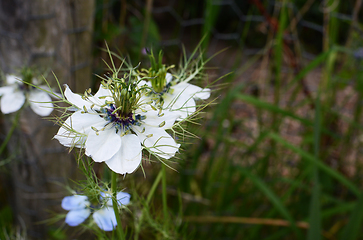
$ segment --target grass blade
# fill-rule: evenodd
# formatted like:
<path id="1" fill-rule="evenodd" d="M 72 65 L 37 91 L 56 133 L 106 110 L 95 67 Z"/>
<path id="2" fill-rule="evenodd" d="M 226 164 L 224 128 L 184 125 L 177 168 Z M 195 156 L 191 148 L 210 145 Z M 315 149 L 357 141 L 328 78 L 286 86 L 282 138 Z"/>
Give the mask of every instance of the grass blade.
<path id="1" fill-rule="evenodd" d="M 350 216 L 348 224 L 344 227 L 342 237 L 339 239 L 346 240 L 350 240 L 359 239 L 357 238 L 362 236 L 358 234 L 362 233 L 361 232 L 363 217 L 363 207 L 362 209 L 363 201 L 363 194 L 361 194 Z"/>
<path id="2" fill-rule="evenodd" d="M 236 98 L 245 102 L 252 104 L 258 108 L 266 109 L 266 110 L 284 115 L 285 117 L 289 117 L 298 121 L 307 126 L 314 126 L 314 122 L 313 122 L 309 120 L 298 116 L 293 113 L 293 112 L 282 109 L 277 106 L 267 102 L 258 99 L 254 97 L 247 95 L 240 94 L 236 95 Z M 321 131 L 335 138 L 339 137 L 334 133 L 325 128 L 322 128 Z"/>
<path id="3" fill-rule="evenodd" d="M 313 166 L 313 188 L 310 205 L 309 216 L 309 223 L 310 227 L 308 231 L 308 240 L 317 240 L 321 239 L 321 220 L 320 197 L 320 188 L 319 175 L 317 166 L 317 162 L 319 158 L 320 133 L 320 125 L 321 123 L 320 118 L 321 114 L 320 109 L 320 99 L 319 94 L 316 101 L 315 115 L 314 132 L 314 154 L 317 161 L 311 163 Z"/>
<path id="4" fill-rule="evenodd" d="M 282 202 L 270 188 L 257 176 L 253 174 L 247 169 L 242 167 L 236 166 L 237 170 L 238 170 L 243 174 L 247 176 L 256 186 L 260 191 L 264 193 L 266 197 L 267 197 L 280 213 L 281 215 L 287 219 L 290 223 L 292 228 L 300 240 L 301 238 L 302 240 L 302 235 L 300 230 L 298 229 L 294 220 Z"/>
<path id="5" fill-rule="evenodd" d="M 304 159 L 311 162 L 315 162 L 318 168 L 337 180 L 339 182 L 344 185 L 353 193 L 358 196 L 360 196 L 360 190 L 352 183 L 341 174 L 328 166 L 319 160 L 309 153 L 289 143 L 276 133 L 270 133 L 269 136 L 270 137 L 281 144 L 290 149 L 301 156 Z"/>

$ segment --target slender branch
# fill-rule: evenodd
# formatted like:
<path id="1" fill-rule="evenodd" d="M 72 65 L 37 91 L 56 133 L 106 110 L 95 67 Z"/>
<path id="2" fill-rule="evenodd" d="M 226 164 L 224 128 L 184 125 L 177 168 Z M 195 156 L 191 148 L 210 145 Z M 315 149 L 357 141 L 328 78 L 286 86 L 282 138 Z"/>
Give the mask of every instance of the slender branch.
<path id="1" fill-rule="evenodd" d="M 16 115 L 12 123 L 12 125 L 5 139 L 1 145 L 0 148 L 0 155 L 2 154 L 6 147 L 11 137 L 19 122 L 20 112 L 22 111 L 18 110 L 20 111 L 17 111 Z"/>
<path id="2" fill-rule="evenodd" d="M 149 193 L 147 197 L 146 202 L 147 206 L 150 203 L 151 199 L 154 194 L 156 189 L 162 178 L 162 172 L 161 170 L 155 179 L 153 184 L 151 188 L 150 189 Z M 139 237 L 140 227 L 143 220 L 144 214 L 146 210 L 146 208 L 145 207 L 141 213 L 138 223 L 138 225 L 136 226 L 134 238 L 136 240 L 138 240 Z"/>
<path id="3" fill-rule="evenodd" d="M 279 20 L 274 17 L 269 15 L 264 6 L 261 2 L 260 0 L 250 0 L 250 2 L 256 6 L 259 11 L 265 18 L 268 24 L 271 28 L 273 32 L 278 32 Z M 288 61 L 291 67 L 294 68 L 296 73 L 300 71 L 301 69 L 301 64 L 299 64 L 295 58 L 294 53 L 290 50 L 289 45 L 289 44 L 286 39 L 283 39 L 283 53 L 288 57 L 289 61 Z M 307 85 L 305 78 L 301 78 L 299 82 L 302 86 L 303 94 L 309 99 L 310 103 L 310 108 L 313 109 L 315 108 L 313 97 L 310 90 Z M 306 6 L 304 4 L 304 9 L 310 7 L 307 3 Z"/>
<path id="4" fill-rule="evenodd" d="M 237 217 L 233 216 L 220 216 L 222 217 L 214 216 L 186 216 L 182 219 L 187 222 L 211 223 L 231 223 L 252 224 L 268 225 L 277 226 L 290 226 L 291 224 L 290 222 L 285 220 L 279 219 L 256 218 Z M 308 229 L 310 225 L 306 222 L 296 222 L 297 227 Z"/>
<path id="5" fill-rule="evenodd" d="M 163 208 L 164 218 L 167 218 L 168 214 L 167 201 L 167 197 L 166 180 L 166 168 L 165 164 L 162 164 L 162 196 Z"/>
<path id="6" fill-rule="evenodd" d="M 153 196 L 157 186 L 159 183 L 162 177 L 162 171 L 160 171 L 155 180 L 151 188 L 147 197 L 147 199 L 146 203 L 149 204 L 151 200 L 152 196 Z"/>
<path id="7" fill-rule="evenodd" d="M 122 227 L 122 223 L 120 217 L 117 200 L 117 173 L 111 171 L 112 176 L 110 177 L 112 178 L 111 183 L 111 189 L 113 197 L 112 198 L 113 208 L 115 215 L 117 223 L 116 230 L 117 228 L 117 233 L 120 239 L 122 240 L 126 239 L 125 238 Z"/>
<path id="8" fill-rule="evenodd" d="M 153 0 L 147 0 L 145 13 L 144 26 L 143 28 L 142 35 L 140 43 L 139 56 L 139 62 L 141 58 L 141 52 L 142 48 L 144 48 L 147 41 L 148 32 L 149 30 L 149 26 L 151 18 L 151 14 L 153 2 Z"/>

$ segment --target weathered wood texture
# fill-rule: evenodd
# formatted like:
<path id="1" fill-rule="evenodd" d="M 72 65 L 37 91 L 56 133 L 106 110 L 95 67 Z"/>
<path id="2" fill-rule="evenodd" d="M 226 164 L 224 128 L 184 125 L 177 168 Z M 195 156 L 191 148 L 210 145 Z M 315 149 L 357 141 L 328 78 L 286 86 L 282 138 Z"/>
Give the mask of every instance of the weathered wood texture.
<path id="1" fill-rule="evenodd" d="M 68 84 L 77 92 L 82 92 L 90 86 L 91 72 L 91 51 L 93 26 L 94 0 L 0 0 L 0 68 L 5 73 L 16 73 L 22 66 L 34 66 L 42 72 L 47 73 L 46 77 L 56 89 L 55 81 L 51 71 L 55 73 L 61 84 Z M 74 178 L 77 174 L 77 165 L 72 154 L 68 154 L 66 149 L 60 145 L 57 141 L 52 139 L 58 129 L 54 124 L 36 115 L 29 109 L 24 109 L 21 115 L 20 127 L 17 131 L 8 147 L 10 155 L 16 153 L 16 158 L 11 162 L 12 202 L 18 223 L 23 222 L 26 226 L 29 238 L 44 239 L 47 226 L 38 222 L 47 219 L 51 216 L 48 211 L 55 211 L 60 212 L 60 202 L 65 193 L 65 189 L 55 182 L 65 183 L 69 178 Z M 10 114 L 4 117 L 6 127 L 0 132 L 3 136 L 9 127 L 14 114 Z"/>

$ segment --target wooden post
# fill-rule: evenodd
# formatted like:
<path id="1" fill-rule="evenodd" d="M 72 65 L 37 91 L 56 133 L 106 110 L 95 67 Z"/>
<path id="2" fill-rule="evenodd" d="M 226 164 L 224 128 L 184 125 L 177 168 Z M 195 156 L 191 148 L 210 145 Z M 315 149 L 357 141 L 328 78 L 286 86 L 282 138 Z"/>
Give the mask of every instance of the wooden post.
<path id="1" fill-rule="evenodd" d="M 90 87 L 91 77 L 93 17 L 95 5 L 94 0 L 5 0 L 0 2 L 0 69 L 5 73 L 16 73 L 22 66 L 29 66 L 36 67 L 41 73 L 47 73 L 46 78 L 54 88 L 57 88 L 52 70 L 62 84 L 66 83 L 76 92 L 83 92 L 86 88 Z M 57 183 L 65 183 L 70 178 L 74 179 L 77 174 L 77 164 L 72 154 L 68 154 L 67 149 L 60 145 L 57 140 L 51 140 L 59 128 L 51 122 L 42 119 L 28 108 L 23 111 L 20 117 L 20 124 L 8 147 L 8 155 L 17 154 L 10 164 L 11 174 L 11 185 L 8 190 L 11 194 L 11 199 L 17 223 L 26 227 L 28 238 L 45 239 L 47 225 L 41 222 L 51 217 L 48 211 L 61 212 L 60 204 L 66 190 Z M 5 135 L 15 113 L 4 116 L 4 127 L 1 135 Z"/>

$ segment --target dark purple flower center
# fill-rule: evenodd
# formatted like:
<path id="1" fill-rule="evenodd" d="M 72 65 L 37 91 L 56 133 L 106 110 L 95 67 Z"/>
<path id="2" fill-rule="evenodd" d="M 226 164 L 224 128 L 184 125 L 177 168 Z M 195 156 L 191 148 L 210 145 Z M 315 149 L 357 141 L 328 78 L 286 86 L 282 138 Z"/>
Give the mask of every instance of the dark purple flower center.
<path id="1" fill-rule="evenodd" d="M 127 113 L 129 114 L 122 116 L 118 110 L 117 112 L 115 105 L 113 104 L 109 104 L 106 108 L 102 108 L 101 111 L 106 115 L 102 116 L 105 120 L 106 120 L 112 123 L 113 123 L 117 130 L 116 131 L 120 130 L 124 130 L 125 131 L 129 130 L 132 125 L 138 125 L 142 124 L 138 121 L 145 119 L 145 116 L 141 116 L 140 114 Z"/>

